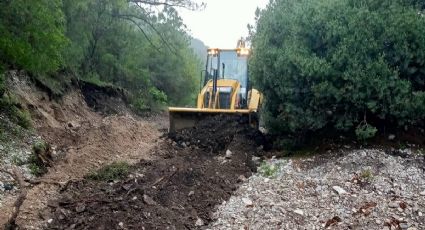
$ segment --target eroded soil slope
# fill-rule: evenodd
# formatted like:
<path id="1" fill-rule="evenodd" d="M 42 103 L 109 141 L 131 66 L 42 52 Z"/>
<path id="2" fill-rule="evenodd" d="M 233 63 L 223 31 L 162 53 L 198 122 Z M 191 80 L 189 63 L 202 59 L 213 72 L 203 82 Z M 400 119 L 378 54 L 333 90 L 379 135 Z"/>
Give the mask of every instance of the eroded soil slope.
<path id="1" fill-rule="evenodd" d="M 125 112 L 119 114 L 106 116 L 98 113 L 88 106 L 81 92 L 76 89 L 57 101 L 51 100 L 48 95 L 35 87 L 24 75 L 18 73 L 11 73 L 9 85 L 20 100 L 32 113 L 34 128 L 41 137 L 52 146 L 52 157 L 54 161 L 53 165 L 45 175 L 26 185 L 28 193 L 16 220 L 16 225 L 23 229 L 38 229 L 43 228 L 46 222 L 47 201 L 56 198 L 60 189 L 72 181 L 80 180 L 86 174 L 114 161 L 125 161 L 131 163 L 135 163 L 142 159 L 149 159 L 154 157 L 152 150 L 161 133 L 157 130 L 163 128 L 157 125 L 163 121 L 162 117 L 146 119 L 142 119 Z M 6 221 L 12 212 L 16 194 L 7 197 L 0 209 L 0 227 Z"/>
<path id="2" fill-rule="evenodd" d="M 255 137 L 260 135 L 246 126 L 244 122 L 236 117 L 230 118 L 216 117 L 204 122 L 192 129 L 188 129 L 171 136 L 171 138 L 163 137 L 152 153 L 160 158 L 153 160 L 142 160 L 134 166 L 133 170 L 125 180 L 100 182 L 89 180 L 82 180 L 71 183 L 62 193 L 60 199 L 52 200 L 49 204 L 51 213 L 46 227 L 50 229 L 187 229 L 199 228 L 212 220 L 212 214 L 216 206 L 227 200 L 243 181 L 250 176 L 253 168 L 252 154 L 258 152 Z"/>

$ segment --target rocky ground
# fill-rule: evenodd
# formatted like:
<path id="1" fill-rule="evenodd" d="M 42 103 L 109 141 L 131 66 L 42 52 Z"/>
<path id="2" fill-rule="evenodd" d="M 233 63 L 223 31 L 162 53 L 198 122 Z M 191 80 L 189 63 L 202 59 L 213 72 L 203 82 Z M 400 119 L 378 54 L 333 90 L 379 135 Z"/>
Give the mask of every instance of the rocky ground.
<path id="1" fill-rule="evenodd" d="M 346 150 L 306 159 L 273 159 L 262 165 L 259 172 L 251 177 L 227 202 L 223 202 L 214 215 L 215 220 L 206 229 L 388 229 L 425 229 L 425 178 L 424 173 L 425 165 L 423 153 L 406 150 L 402 151 L 396 150 L 385 151 L 376 149 L 362 149 L 358 150 Z"/>
<path id="2" fill-rule="evenodd" d="M 7 118 L 0 115 L 0 209 L 5 201 L 5 197 L 16 196 L 18 189 L 13 177 L 10 173 L 13 167 L 18 167 L 26 179 L 27 178 L 34 178 L 34 176 L 31 172 L 31 165 L 28 163 L 32 153 L 32 146 L 37 142 L 41 141 L 41 137 L 40 137 L 30 130 L 26 130 L 13 123 Z"/>

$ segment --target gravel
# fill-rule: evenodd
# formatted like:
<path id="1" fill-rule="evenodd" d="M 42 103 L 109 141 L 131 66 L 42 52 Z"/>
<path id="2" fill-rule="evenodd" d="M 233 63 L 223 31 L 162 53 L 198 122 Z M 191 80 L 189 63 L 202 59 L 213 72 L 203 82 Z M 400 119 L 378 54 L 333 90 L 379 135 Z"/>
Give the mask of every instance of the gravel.
<path id="1" fill-rule="evenodd" d="M 385 151 L 374 149 L 365 150 L 346 150 L 330 155 L 305 159 L 272 159 L 266 162 L 271 166 L 279 167 L 274 174 L 268 177 L 260 171 L 248 179 L 228 201 L 219 206 L 214 216 L 214 220 L 206 229 L 410 229 L 424 229 L 425 223 L 425 198 L 424 155 L 414 154 L 409 150 L 400 151 L 406 154 L 401 157 L 391 151 Z"/>
<path id="2" fill-rule="evenodd" d="M 24 177 L 25 178 L 33 178 L 33 176 L 30 172 L 28 161 L 32 153 L 32 145 L 42 139 L 39 136 L 35 135 L 32 131 L 24 129 L 11 122 L 8 118 L 0 115 L 0 187 L 0 207 L 2 207 L 3 201 L 7 196 L 15 196 L 19 189 L 16 183 L 10 174 L 4 171 L 12 172 L 12 167 L 17 167 Z"/>

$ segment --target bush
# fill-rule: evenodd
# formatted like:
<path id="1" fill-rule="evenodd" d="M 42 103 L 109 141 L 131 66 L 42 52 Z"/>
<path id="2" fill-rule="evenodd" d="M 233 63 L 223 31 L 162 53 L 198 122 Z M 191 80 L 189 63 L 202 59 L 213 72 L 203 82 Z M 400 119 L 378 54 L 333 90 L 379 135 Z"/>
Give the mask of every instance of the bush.
<path id="1" fill-rule="evenodd" d="M 280 164 L 276 164 L 264 162 L 262 162 L 260 166 L 259 171 L 262 176 L 271 178 L 276 176 L 277 171 L 279 170 Z"/>
<path id="2" fill-rule="evenodd" d="M 409 1 L 393 0 L 384 2 L 371 0 L 362 1 L 352 0 L 277 0 L 270 3 L 266 9 L 260 13 L 253 39 L 253 54 L 250 64 L 255 83 L 265 95 L 265 119 L 271 132 L 280 134 L 289 133 L 297 137 L 326 128 L 344 131 L 355 132 L 362 140 L 375 135 L 380 124 L 415 125 L 425 118 L 425 18 L 418 8 Z M 368 125 L 360 124 L 365 121 Z"/>
<path id="3" fill-rule="evenodd" d="M 167 103 L 167 95 L 162 91 L 161 91 L 154 87 L 152 87 L 149 89 L 149 93 L 150 95 L 153 99 L 153 101 L 160 105 L 166 105 Z"/>
<path id="4" fill-rule="evenodd" d="M 47 167 L 43 161 L 40 157 L 41 156 L 45 156 L 49 155 L 47 154 L 50 150 L 50 145 L 47 143 L 43 141 L 38 141 L 40 142 L 36 142 L 33 146 L 33 151 L 28 161 L 29 167 L 31 174 L 35 175 L 36 176 L 40 176 L 44 175 L 48 171 Z"/>
<path id="5" fill-rule="evenodd" d="M 364 141 L 370 138 L 374 137 L 377 132 L 377 130 L 375 127 L 371 126 L 366 123 L 360 123 L 355 130 L 356 135 L 358 139 Z"/>
<path id="6" fill-rule="evenodd" d="M 125 162 L 115 162 L 111 164 L 103 167 L 97 171 L 93 172 L 86 176 L 87 179 L 101 181 L 111 181 L 124 178 L 128 175 L 130 168 L 129 164 Z"/>

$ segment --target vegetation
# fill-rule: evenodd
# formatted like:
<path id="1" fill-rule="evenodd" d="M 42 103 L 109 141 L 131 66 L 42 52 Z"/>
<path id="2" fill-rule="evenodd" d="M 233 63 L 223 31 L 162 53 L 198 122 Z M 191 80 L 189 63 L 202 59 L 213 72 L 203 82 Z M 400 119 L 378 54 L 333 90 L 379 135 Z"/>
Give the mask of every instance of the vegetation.
<path id="1" fill-rule="evenodd" d="M 1 112 L 8 115 L 13 122 L 26 129 L 32 128 L 32 124 L 31 117 L 28 111 L 21 107 L 21 106 L 17 99 L 7 90 L 4 84 L 4 75 L 0 73 L 0 112 Z"/>
<path id="2" fill-rule="evenodd" d="M 103 167 L 97 171 L 91 173 L 86 176 L 87 179 L 101 181 L 111 181 L 124 178 L 128 175 L 130 168 L 129 164 L 125 162 L 115 162 L 111 164 Z"/>
<path id="3" fill-rule="evenodd" d="M 0 1 L 0 62 L 5 64 L 24 69 L 32 73 L 42 74 L 57 71 L 63 64 L 62 49 L 67 43 L 67 39 L 64 35 L 65 27 L 65 19 L 61 9 L 63 3 L 59 0 L 42 0 L 38 1 L 16 0 L 11 1 Z"/>
<path id="4" fill-rule="evenodd" d="M 258 13 L 257 24 L 252 35 L 253 57 L 250 64 L 255 83 L 265 93 L 265 117 L 270 130 L 274 133 L 300 137 L 300 141 L 304 141 L 309 134 L 324 130 L 355 133 L 361 141 L 372 137 L 384 126 L 406 126 L 423 125 L 425 114 L 425 21 L 422 1 L 391 0 L 387 1 L 366 0 L 362 1 L 352 0 L 273 0 L 266 9 Z"/>
<path id="5" fill-rule="evenodd" d="M 373 180 L 373 174 L 371 170 L 370 169 L 366 169 L 362 171 L 360 175 L 360 178 L 367 182 L 369 182 Z"/>
<path id="6" fill-rule="evenodd" d="M 130 0 L 55 0 L 51 1 L 43 0 L 35 2 L 23 0 L 1 1 L 0 6 L 0 65 L 8 69 L 24 69 L 49 90 L 53 96 L 59 96 L 63 94 L 73 78 L 83 79 L 99 85 L 110 84 L 125 88 L 131 95 L 132 103 L 141 109 L 150 109 L 158 105 L 170 104 L 184 105 L 192 103 L 193 95 L 196 91 L 198 74 L 195 69 L 202 63 L 190 48 L 190 38 L 185 31 L 182 21 L 174 7 L 183 7 L 194 9 L 202 7 L 188 0 L 169 0 L 162 3 L 151 0 L 146 1 Z M 0 75 L 0 96 L 6 91 L 2 85 L 3 75 Z"/>
<path id="7" fill-rule="evenodd" d="M 41 156 L 45 156 L 49 155 L 47 154 L 50 150 L 50 145 L 47 143 L 43 141 L 38 141 L 40 142 L 36 142 L 33 146 L 33 151 L 28 161 L 28 166 L 30 170 L 31 174 L 35 175 L 36 176 L 41 176 L 46 173 L 47 173 L 48 170 L 46 165 Z"/>
<path id="8" fill-rule="evenodd" d="M 265 177 L 267 177 L 271 178 L 275 176 L 280 166 L 280 164 L 276 164 L 264 162 L 262 162 L 259 169 L 259 173 Z"/>

